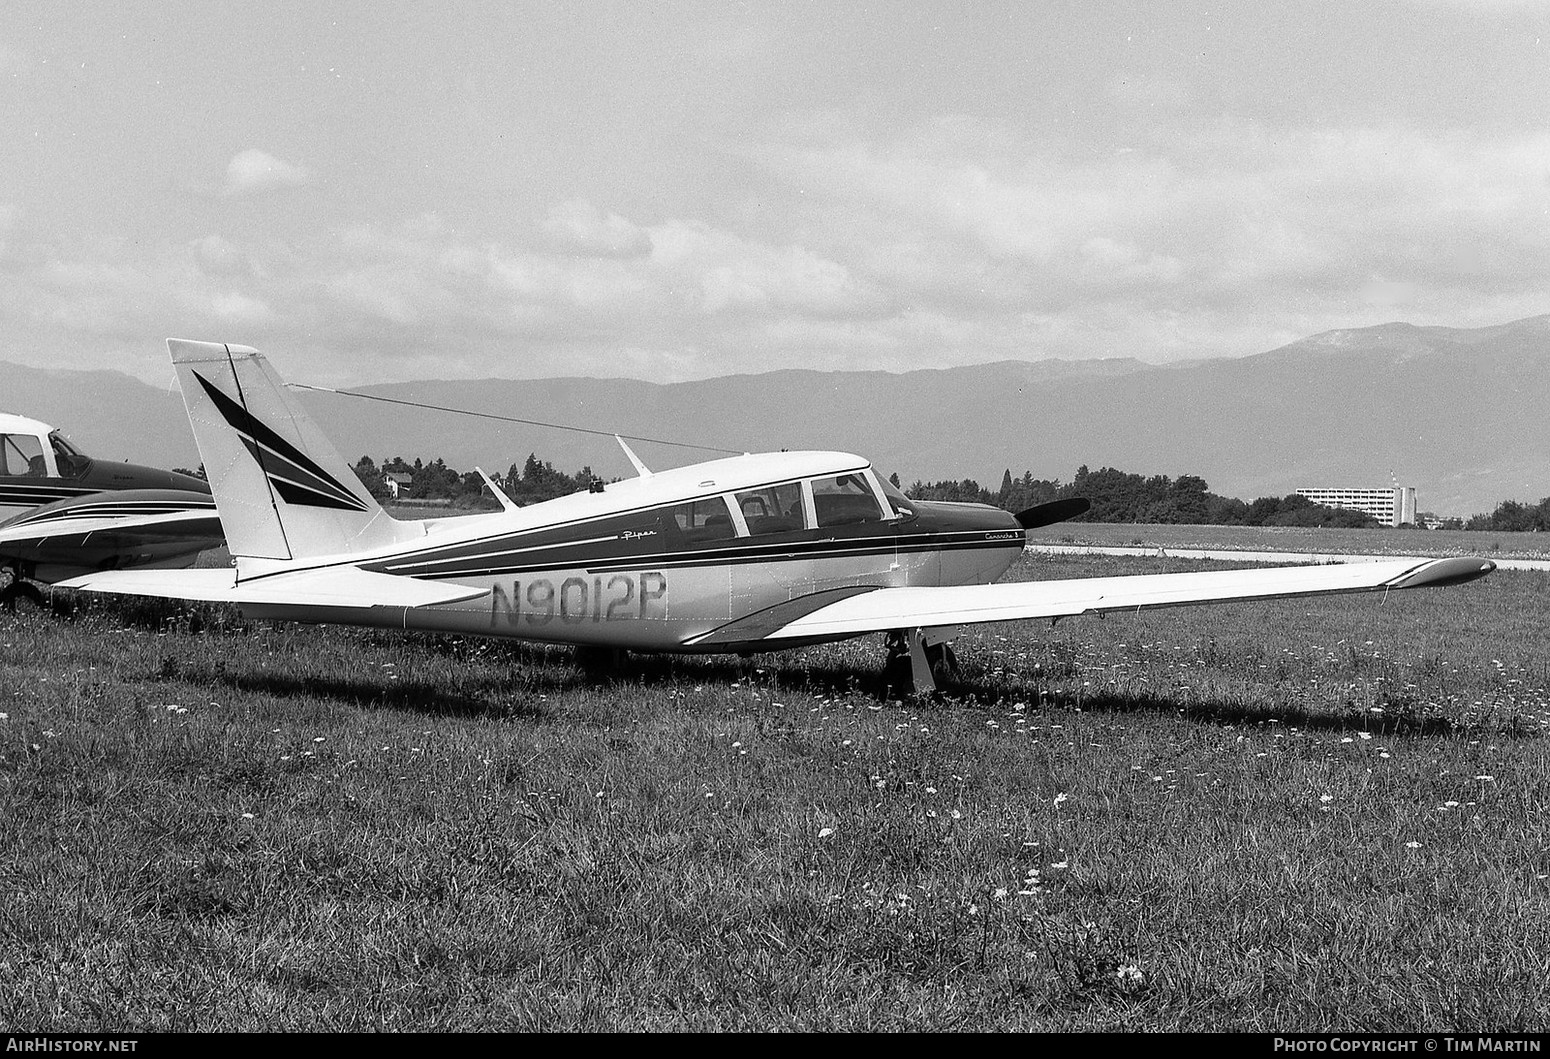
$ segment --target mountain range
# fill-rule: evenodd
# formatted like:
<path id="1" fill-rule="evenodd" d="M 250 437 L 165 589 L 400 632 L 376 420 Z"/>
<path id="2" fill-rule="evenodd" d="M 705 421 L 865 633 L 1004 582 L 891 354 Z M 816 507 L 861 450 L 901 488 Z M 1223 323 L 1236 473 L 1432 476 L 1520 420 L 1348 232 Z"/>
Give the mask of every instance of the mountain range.
<path id="1" fill-rule="evenodd" d="M 300 398 L 351 462 L 360 456 L 441 459 L 456 469 L 502 472 L 534 453 L 563 471 L 589 467 L 607 478 L 633 473 L 609 432 L 745 452 L 798 447 L 858 452 L 903 481 L 973 478 L 994 490 L 1005 470 L 1068 482 L 1079 466 L 1112 466 L 1135 474 L 1201 475 L 1215 493 L 1249 499 L 1315 486 L 1414 485 L 1420 510 L 1460 515 L 1492 510 L 1504 498 L 1534 501 L 1550 494 L 1550 424 L 1543 411 L 1550 384 L 1550 314 L 1485 328 L 1424 327 L 1403 323 L 1330 331 L 1257 355 L 1158 366 L 1134 359 L 1013 361 L 902 373 L 787 370 L 668 384 L 623 379 L 469 380 L 416 382 L 358 387 L 373 399 L 299 390 Z M 45 370 L 0 362 L 0 409 L 51 421 L 88 453 L 160 466 L 196 466 L 198 458 L 178 395 L 119 373 Z M 716 457 L 717 452 L 641 441 L 631 443 L 648 465 L 667 467 Z M 600 433 L 584 434 L 389 403 L 409 402 L 585 428 Z"/>

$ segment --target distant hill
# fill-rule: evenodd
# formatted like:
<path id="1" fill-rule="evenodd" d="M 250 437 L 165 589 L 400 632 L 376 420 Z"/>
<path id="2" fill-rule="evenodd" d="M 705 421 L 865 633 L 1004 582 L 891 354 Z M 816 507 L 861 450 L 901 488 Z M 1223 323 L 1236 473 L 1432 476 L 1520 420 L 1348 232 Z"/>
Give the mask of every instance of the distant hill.
<path id="1" fill-rule="evenodd" d="M 0 411 L 23 415 L 50 423 L 88 455 L 170 469 L 175 466 L 196 467 L 200 460 L 179 392 L 174 389 L 156 389 L 128 375 L 112 371 L 47 370 L 0 362 Z"/>
<path id="2" fill-rule="evenodd" d="M 1488 511 L 1503 499 L 1537 500 L 1550 494 L 1550 423 L 1544 413 L 1544 395 L 1550 394 L 1550 315 L 1487 328 L 1460 329 L 1393 324 L 1328 332 L 1255 356 L 1160 367 L 1135 360 L 1005 362 L 909 373 L 782 371 L 674 384 L 589 379 L 438 381 L 360 387 L 376 396 L 742 450 L 827 448 L 858 452 L 908 481 L 971 477 L 995 489 L 1004 470 L 1069 481 L 1079 464 L 1150 474 L 1199 474 L 1219 494 L 1249 498 L 1318 485 L 1383 486 L 1393 475 L 1416 488 L 1421 509 L 1454 514 Z M 306 391 L 301 396 L 347 456 L 444 458 L 453 467 L 503 471 L 532 452 L 566 471 L 588 465 L 606 477 L 632 473 L 613 440 Z M 0 408 L 52 420 L 89 450 L 157 464 L 197 462 L 177 398 L 115 373 L 46 372 L 0 364 Z M 674 466 L 716 454 L 640 443 L 634 446 L 649 465 Z"/>

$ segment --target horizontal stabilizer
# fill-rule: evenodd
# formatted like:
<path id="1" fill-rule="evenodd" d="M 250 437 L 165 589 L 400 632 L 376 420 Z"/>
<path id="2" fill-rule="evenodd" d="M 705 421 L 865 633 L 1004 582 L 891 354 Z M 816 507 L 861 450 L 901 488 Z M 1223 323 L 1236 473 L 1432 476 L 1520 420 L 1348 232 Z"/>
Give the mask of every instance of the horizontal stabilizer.
<path id="1" fill-rule="evenodd" d="M 192 569 L 172 571 L 154 570 L 111 570 L 75 577 L 58 583 L 57 587 L 70 588 L 86 591 L 210 602 L 234 602 L 235 570 L 228 569 Z"/>
<path id="2" fill-rule="evenodd" d="M 375 607 L 414 608 L 453 603 L 484 596 L 488 590 L 461 585 L 435 583 L 389 574 L 367 572 L 351 565 L 286 573 L 238 583 L 234 571 L 226 569 L 171 571 L 106 571 L 60 582 L 60 586 L 87 591 L 251 605 L 368 609 Z"/>
<path id="3" fill-rule="evenodd" d="M 764 633 L 763 641 L 847 636 L 903 628 L 925 628 L 1037 618 L 1057 618 L 1086 614 L 1274 598 L 1443 586 L 1473 580 L 1495 570 L 1495 564 L 1479 558 L 1409 559 L 1376 562 L 1006 583 L 970 586 L 884 588 L 829 602 Z"/>

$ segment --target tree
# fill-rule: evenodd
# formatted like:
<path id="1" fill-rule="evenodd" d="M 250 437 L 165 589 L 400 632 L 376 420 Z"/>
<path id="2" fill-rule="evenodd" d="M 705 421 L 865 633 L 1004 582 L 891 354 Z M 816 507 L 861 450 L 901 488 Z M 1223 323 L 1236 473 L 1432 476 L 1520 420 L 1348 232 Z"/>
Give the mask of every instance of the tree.
<path id="1" fill-rule="evenodd" d="M 352 470 L 365 487 L 370 495 L 380 503 L 391 499 L 392 495 L 387 485 L 383 472 L 378 469 L 374 461 L 368 455 L 363 455 Z"/>
<path id="2" fill-rule="evenodd" d="M 1463 528 L 1471 530 L 1486 530 L 1502 532 L 1550 531 L 1550 497 L 1542 499 L 1537 505 L 1529 505 L 1513 500 L 1502 501 L 1490 515 L 1479 514 L 1470 518 Z"/>

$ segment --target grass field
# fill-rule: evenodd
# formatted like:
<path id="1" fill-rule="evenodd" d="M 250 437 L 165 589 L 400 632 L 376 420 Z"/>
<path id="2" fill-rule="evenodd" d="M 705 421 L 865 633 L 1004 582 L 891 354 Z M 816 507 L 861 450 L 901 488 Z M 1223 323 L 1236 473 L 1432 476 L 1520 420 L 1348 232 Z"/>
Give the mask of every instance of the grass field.
<path id="1" fill-rule="evenodd" d="M 753 659 L 635 659 L 615 673 L 578 669 L 568 652 L 487 641 L 242 622 L 221 610 L 93 600 L 71 617 L 0 614 L 0 885 L 0 1021 L 11 1031 L 657 1029 L 1543 1030 L 1550 1009 L 1550 838 L 1546 832 L 1550 574 L 1503 572 L 1446 590 L 1172 610 L 1121 618 L 986 627 L 960 640 L 964 684 L 940 703 L 879 696 L 880 638 Z M 1096 557 L 1025 558 L 1013 576 L 1042 578 L 1199 568 L 1179 560 Z"/>

